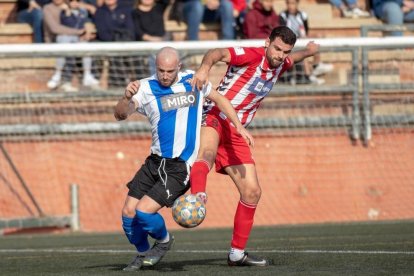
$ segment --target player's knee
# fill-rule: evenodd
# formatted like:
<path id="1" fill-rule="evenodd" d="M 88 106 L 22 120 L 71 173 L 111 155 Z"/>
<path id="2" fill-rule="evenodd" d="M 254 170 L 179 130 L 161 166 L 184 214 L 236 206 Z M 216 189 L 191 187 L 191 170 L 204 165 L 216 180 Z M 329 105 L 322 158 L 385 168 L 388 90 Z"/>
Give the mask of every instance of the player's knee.
<path id="1" fill-rule="evenodd" d="M 124 207 L 122 209 L 122 216 L 130 217 L 134 217 L 136 213 L 135 208 L 130 207 L 126 205 L 124 205 Z"/>
<path id="2" fill-rule="evenodd" d="M 211 164 L 213 164 L 214 161 L 216 157 L 216 151 L 209 149 L 204 149 L 201 155 L 202 159 L 207 161 Z"/>
<path id="3" fill-rule="evenodd" d="M 241 190 L 241 196 L 242 200 L 248 203 L 254 203 L 254 204 L 259 202 L 261 195 L 261 189 L 258 185 L 257 187 L 248 187 L 244 189 Z"/>

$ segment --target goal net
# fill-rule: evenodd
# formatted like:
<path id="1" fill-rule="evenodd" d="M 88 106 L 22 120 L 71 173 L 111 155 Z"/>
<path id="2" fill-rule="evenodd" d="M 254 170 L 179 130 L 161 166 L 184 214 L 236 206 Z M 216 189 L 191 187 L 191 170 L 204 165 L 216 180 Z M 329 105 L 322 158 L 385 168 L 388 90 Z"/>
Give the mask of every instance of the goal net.
<path id="1" fill-rule="evenodd" d="M 250 128 L 256 140 L 252 150 L 262 191 L 262 195 L 255 219 L 255 225 L 276 225 L 285 224 L 414 219 L 414 55 L 414 38 L 353 38 L 349 39 L 319 39 L 322 62 L 333 65 L 333 70 L 321 76 L 325 82 L 320 85 L 289 81 L 307 74 L 298 67 L 285 75 L 285 81 L 278 82 L 263 102 Z M 113 116 L 113 107 L 121 96 L 128 81 L 148 76 L 154 72 L 154 54 L 163 46 L 173 46 L 179 50 L 185 69 L 197 69 L 205 52 L 213 47 L 263 46 L 263 41 L 243 41 L 98 44 L 93 43 L 78 45 L 57 44 L 0 46 L 0 147 L 0 228 L 20 229 L 28 219 L 32 222 L 26 227 L 62 225 L 44 222 L 45 218 L 64 218 L 64 224 L 73 223 L 73 214 L 70 187 L 77 184 L 80 229 L 84 231 L 120 231 L 120 216 L 127 190 L 125 185 L 140 167 L 148 155 L 151 141 L 149 126 L 145 117 L 134 115 L 125 121 L 117 122 Z M 229 178 L 213 171 L 209 175 L 207 189 L 209 198 L 207 218 L 200 227 L 231 227 L 239 194 Z M 57 89 L 51 90 L 46 85 L 55 73 L 56 61 L 62 57 L 66 60 Z M 90 73 L 99 81 L 99 85 L 89 86 L 83 82 L 85 57 L 92 59 Z M 226 70 L 226 64 L 219 64 L 211 70 L 210 80 L 216 87 Z M 178 228 L 172 219 L 169 209 L 161 211 L 169 227 Z M 299 40 L 295 49 L 305 48 L 307 40 Z"/>

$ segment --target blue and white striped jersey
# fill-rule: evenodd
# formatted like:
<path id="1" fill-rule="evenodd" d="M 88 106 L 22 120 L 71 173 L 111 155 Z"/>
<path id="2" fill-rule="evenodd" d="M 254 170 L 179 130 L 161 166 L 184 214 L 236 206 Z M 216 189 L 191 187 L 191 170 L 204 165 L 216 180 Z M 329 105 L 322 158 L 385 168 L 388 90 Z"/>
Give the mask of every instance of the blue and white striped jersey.
<path id="1" fill-rule="evenodd" d="M 165 158 L 174 158 L 178 157 L 192 165 L 196 158 L 200 142 L 200 134 L 202 111 L 204 98 L 208 96 L 211 90 L 211 83 L 205 86 L 201 92 L 193 91 L 190 82 L 194 72 L 187 69 L 187 71 L 178 73 L 178 81 L 168 88 L 160 85 L 155 75 L 140 81 L 140 87 L 137 93 L 133 96 L 133 100 L 138 103 L 138 107 L 136 111 L 146 116 L 150 122 L 152 133 L 152 139 L 151 152 Z"/>

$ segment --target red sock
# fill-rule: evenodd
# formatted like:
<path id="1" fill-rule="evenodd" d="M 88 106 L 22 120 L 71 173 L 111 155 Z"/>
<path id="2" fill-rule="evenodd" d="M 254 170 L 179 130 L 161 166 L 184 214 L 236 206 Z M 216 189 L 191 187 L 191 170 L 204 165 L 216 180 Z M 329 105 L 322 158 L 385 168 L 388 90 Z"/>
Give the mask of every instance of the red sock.
<path id="1" fill-rule="evenodd" d="M 249 204 L 244 202 L 240 200 L 237 208 L 234 220 L 234 225 L 232 242 L 231 244 L 232 248 L 244 250 L 246 246 L 253 224 L 255 211 L 257 204 Z"/>
<path id="2" fill-rule="evenodd" d="M 204 160 L 199 160 L 195 161 L 191 169 L 190 175 L 191 193 L 191 194 L 195 194 L 199 192 L 205 192 L 206 188 L 207 176 L 210 170 L 208 162 Z"/>

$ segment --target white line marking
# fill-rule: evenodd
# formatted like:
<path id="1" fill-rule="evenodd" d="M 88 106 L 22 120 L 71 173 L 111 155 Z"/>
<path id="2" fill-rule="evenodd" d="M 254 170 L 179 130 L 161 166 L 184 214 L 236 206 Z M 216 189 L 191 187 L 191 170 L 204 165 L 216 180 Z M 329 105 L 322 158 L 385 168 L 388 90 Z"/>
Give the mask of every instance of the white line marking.
<path id="1" fill-rule="evenodd" d="M 290 254 L 294 254 L 298 253 L 303 254 L 356 254 L 379 255 L 414 255 L 414 251 L 397 251 L 375 250 L 310 250 L 248 250 L 249 252 L 258 253 L 271 253 Z M 116 253 L 135 253 L 135 250 L 101 249 L 35 249 L 0 249 L 0 253 L 107 253 L 111 254 Z M 228 250 L 172 250 L 172 252 L 181 253 L 188 253 L 192 254 L 197 253 L 203 254 L 204 253 L 228 253 Z"/>

